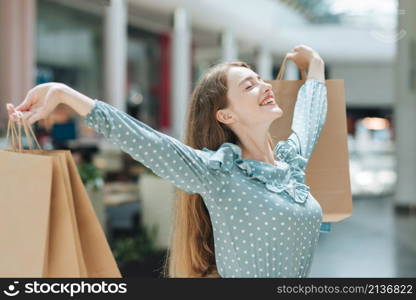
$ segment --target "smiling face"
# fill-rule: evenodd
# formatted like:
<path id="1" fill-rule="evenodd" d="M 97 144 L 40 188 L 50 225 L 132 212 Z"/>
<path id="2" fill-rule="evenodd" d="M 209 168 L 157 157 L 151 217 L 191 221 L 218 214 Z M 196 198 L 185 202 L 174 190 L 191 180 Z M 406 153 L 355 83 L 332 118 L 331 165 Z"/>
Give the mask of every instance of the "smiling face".
<path id="1" fill-rule="evenodd" d="M 259 75 L 249 68 L 232 66 L 229 70 L 227 76 L 227 85 L 228 87 L 227 96 L 229 103 L 228 107 L 217 112 L 217 119 L 223 123 L 230 124 L 240 123 L 245 127 L 258 124 L 270 125 L 275 119 L 281 117 L 283 113 L 280 107 L 276 104 L 271 84 L 267 83 L 261 79 Z M 271 103 L 264 105 L 263 99 L 268 99 Z"/>

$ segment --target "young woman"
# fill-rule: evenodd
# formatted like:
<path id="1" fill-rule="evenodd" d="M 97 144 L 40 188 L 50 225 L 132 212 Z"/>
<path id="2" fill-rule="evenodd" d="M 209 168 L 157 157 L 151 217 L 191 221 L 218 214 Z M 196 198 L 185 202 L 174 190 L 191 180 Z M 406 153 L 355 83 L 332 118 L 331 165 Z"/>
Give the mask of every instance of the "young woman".
<path id="1" fill-rule="evenodd" d="M 218 64 L 208 70 L 202 77 L 195 88 L 188 109 L 185 143 L 155 130 L 140 121 L 104 102 L 90 98 L 60 83 L 49 83 L 38 85 L 29 91 L 24 101 L 15 108 L 8 103 L 9 118 L 18 120 L 17 113 L 31 124 L 47 116 L 60 102 L 70 106 L 85 119 L 88 126 L 93 128 L 134 158 L 179 188 L 173 232 L 165 267 L 165 275 L 169 277 L 307 277 L 310 271 L 313 255 L 318 241 L 323 210 L 304 183 L 306 165 L 317 141 L 326 118 L 327 102 L 323 60 L 315 50 L 301 44 L 286 54 L 302 70 L 308 69 L 306 81 L 299 89 L 292 127 L 292 133 L 287 140 L 279 141 L 274 148 L 268 129 L 272 122 L 284 114 L 275 101 L 271 85 L 263 81 L 246 63 L 237 61 Z"/>

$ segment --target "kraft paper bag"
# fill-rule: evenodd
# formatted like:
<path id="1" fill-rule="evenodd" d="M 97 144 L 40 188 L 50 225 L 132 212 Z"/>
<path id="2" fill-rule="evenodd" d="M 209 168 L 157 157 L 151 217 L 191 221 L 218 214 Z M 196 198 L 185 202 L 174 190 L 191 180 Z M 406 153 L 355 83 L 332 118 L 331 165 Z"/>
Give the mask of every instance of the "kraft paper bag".
<path id="1" fill-rule="evenodd" d="M 338 222 L 352 215 L 352 197 L 350 181 L 349 168 L 348 136 L 347 132 L 346 109 L 344 85 L 344 80 L 340 79 L 324 80 L 327 88 L 328 109 L 326 121 L 314 150 L 309 160 L 305 171 L 306 175 L 305 182 L 310 188 L 310 192 L 322 207 L 323 213 L 323 222 Z M 302 80 L 282 80 L 284 74 L 287 57 L 285 57 L 282 64 L 276 79 L 267 81 L 273 86 L 273 90 L 279 105 L 282 109 L 284 113 L 281 118 L 274 121 L 270 128 L 270 133 L 275 143 L 281 140 L 286 140 L 292 132 L 291 128 L 295 105 L 300 87 L 305 83 L 306 77 L 305 71 L 301 69 Z"/>
<path id="2" fill-rule="evenodd" d="M 0 277 L 121 277 L 117 265 L 79 174 L 75 163 L 69 150 L 59 150 L 47 151 L 41 149 L 30 127 L 23 123 L 27 141 L 31 133 L 40 150 L 33 149 L 30 143 L 30 150 L 22 149 L 21 144 L 20 124 L 18 132 L 10 120 L 7 134 L 12 133 L 12 149 L 0 150 L 0 188 L 2 195 L 0 199 L 0 245 L 1 249 L 0 264 Z"/>

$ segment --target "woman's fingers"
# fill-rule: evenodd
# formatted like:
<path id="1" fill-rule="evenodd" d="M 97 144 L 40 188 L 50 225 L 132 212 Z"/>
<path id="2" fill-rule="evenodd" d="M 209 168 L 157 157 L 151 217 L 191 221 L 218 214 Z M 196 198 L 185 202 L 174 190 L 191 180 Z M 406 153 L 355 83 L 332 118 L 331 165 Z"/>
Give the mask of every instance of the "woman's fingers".
<path id="1" fill-rule="evenodd" d="M 22 123 L 23 121 L 27 124 L 31 125 L 34 123 L 30 123 L 29 119 L 30 119 L 33 114 L 35 114 L 35 112 L 33 111 L 23 111 L 25 112 L 21 112 L 19 117 L 18 122 Z"/>
<path id="2" fill-rule="evenodd" d="M 30 101 L 26 101 L 24 102 L 23 102 L 19 105 L 16 107 L 16 109 L 21 111 L 25 111 L 30 109 L 31 103 L 28 102 Z"/>
<path id="3" fill-rule="evenodd" d="M 9 113 L 9 117 L 13 120 L 18 120 L 22 119 L 31 125 L 36 122 L 48 116 L 53 110 L 58 103 L 58 99 L 61 95 L 61 85 L 48 83 L 46 84 L 41 84 L 33 88 L 27 93 L 25 98 L 23 102 L 15 108 L 10 102 L 7 106 L 7 109 Z"/>
<path id="4" fill-rule="evenodd" d="M 22 103 L 17 106 L 16 109 L 22 111 L 26 111 L 30 109 L 32 105 L 35 101 L 37 96 L 36 87 L 35 87 L 26 94 L 25 98 Z"/>
<path id="5" fill-rule="evenodd" d="M 14 104 L 8 103 L 6 104 L 8 105 L 6 105 L 9 116 L 9 120 L 10 119 L 14 121 L 18 119 L 17 117 L 16 110 L 13 105 Z"/>
<path id="6" fill-rule="evenodd" d="M 7 106 L 7 110 L 9 115 L 13 113 L 14 113 L 15 110 L 13 105 L 11 103 L 7 103 L 6 108 Z"/>
<path id="7" fill-rule="evenodd" d="M 27 116 L 27 120 L 29 124 L 30 125 L 31 125 L 39 120 L 43 118 L 42 113 L 40 110 L 36 110 L 38 111 L 33 111 L 29 113 L 31 114 Z"/>
<path id="8" fill-rule="evenodd" d="M 58 87 L 51 87 L 46 93 L 43 100 L 42 101 L 42 106 L 32 109 L 34 112 L 29 118 L 28 120 L 30 124 L 32 124 L 37 121 L 45 118 L 54 110 L 57 105 L 58 101 L 57 100 L 58 98 L 61 94 L 61 89 Z"/>
<path id="9" fill-rule="evenodd" d="M 295 55 L 296 54 L 292 52 L 288 52 L 286 55 L 286 56 L 288 59 L 292 59 Z"/>
<path id="10" fill-rule="evenodd" d="M 9 103 L 6 105 L 9 116 L 9 119 L 13 120 L 11 121 L 16 121 L 20 122 L 23 119 L 27 121 L 32 115 L 33 115 L 34 111 L 22 111 L 18 110 L 10 103 Z"/>

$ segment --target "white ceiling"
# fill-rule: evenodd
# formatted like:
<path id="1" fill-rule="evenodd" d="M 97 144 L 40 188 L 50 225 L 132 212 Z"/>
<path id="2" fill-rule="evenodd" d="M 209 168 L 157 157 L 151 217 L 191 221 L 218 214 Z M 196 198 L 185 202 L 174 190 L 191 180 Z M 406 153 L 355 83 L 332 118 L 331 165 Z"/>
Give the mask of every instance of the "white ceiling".
<path id="1" fill-rule="evenodd" d="M 311 25 L 299 14 L 278 1 L 268 0 L 202 0 L 198 1 L 192 0 L 129 0 L 129 4 L 137 11 L 141 9 L 148 11 L 153 11 L 169 19 L 176 7 L 183 7 L 188 10 L 191 20 L 192 26 L 209 31 L 220 32 L 226 29 L 231 30 L 241 43 L 250 47 L 262 45 L 271 49 L 274 54 L 282 56 L 293 47 L 298 44 L 308 45 L 317 50 L 324 59 L 329 62 L 363 61 L 370 62 L 392 62 L 395 56 L 396 46 L 394 32 L 377 31 L 373 29 L 359 28 L 346 25 Z"/>

